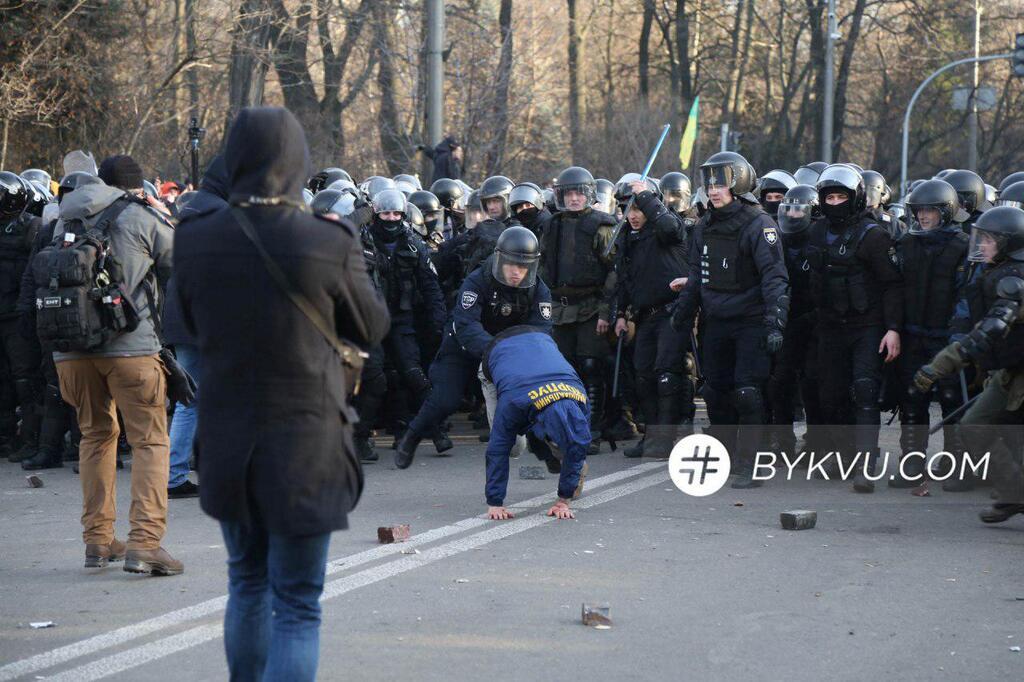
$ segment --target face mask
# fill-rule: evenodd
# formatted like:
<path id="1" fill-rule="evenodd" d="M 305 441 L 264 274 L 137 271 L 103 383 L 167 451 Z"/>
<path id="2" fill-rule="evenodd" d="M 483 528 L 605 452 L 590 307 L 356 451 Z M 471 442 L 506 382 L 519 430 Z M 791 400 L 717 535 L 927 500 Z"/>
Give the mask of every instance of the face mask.
<path id="1" fill-rule="evenodd" d="M 395 239 L 402 231 L 404 227 L 404 223 L 401 221 L 386 221 L 375 217 L 374 222 L 380 229 L 381 235 L 390 241 Z"/>
<path id="2" fill-rule="evenodd" d="M 850 201 L 848 200 L 840 204 L 834 205 L 823 202 L 820 206 L 820 210 L 822 214 L 831 220 L 836 221 L 840 221 L 850 217 Z"/>
<path id="3" fill-rule="evenodd" d="M 525 225 L 529 225 L 534 222 L 539 212 L 539 210 L 535 208 L 521 209 L 516 215 L 516 218 Z"/>
<path id="4" fill-rule="evenodd" d="M 778 211 L 781 201 L 775 201 L 771 202 L 761 202 L 764 209 L 768 214 L 773 216 L 777 215 Z"/>

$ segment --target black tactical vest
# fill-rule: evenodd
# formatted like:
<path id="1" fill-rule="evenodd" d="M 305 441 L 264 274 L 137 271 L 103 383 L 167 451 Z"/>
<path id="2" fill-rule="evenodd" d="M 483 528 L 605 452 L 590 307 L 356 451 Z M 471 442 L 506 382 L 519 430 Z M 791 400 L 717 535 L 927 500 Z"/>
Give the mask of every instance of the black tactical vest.
<path id="1" fill-rule="evenodd" d="M 421 248 L 407 231 L 396 239 L 394 250 L 390 254 L 386 248 L 380 248 L 383 274 L 385 278 L 384 288 L 389 309 L 393 312 L 410 312 L 414 310 L 418 301 L 418 291 L 416 285 L 416 272 L 419 265 Z"/>
<path id="2" fill-rule="evenodd" d="M 709 290 L 736 293 L 745 291 L 759 285 L 759 274 L 752 254 L 741 249 L 741 241 L 744 228 L 761 212 L 754 207 L 744 206 L 724 220 L 711 222 L 710 217 L 704 219 L 703 240 L 701 247 L 701 285 Z"/>
<path id="3" fill-rule="evenodd" d="M 481 300 L 481 323 L 484 329 L 490 334 L 495 335 L 513 326 L 527 324 L 530 318 L 536 294 L 536 286 L 530 287 L 526 289 L 512 288 L 500 285 L 491 274 L 491 258 L 484 263 L 486 271 L 485 277 L 490 291 L 485 300 Z"/>
<path id="4" fill-rule="evenodd" d="M 905 285 L 905 322 L 907 326 L 939 331 L 947 330 L 956 304 L 956 282 L 966 268 L 966 255 L 969 239 L 966 234 L 957 231 L 941 242 L 932 242 L 931 238 L 911 233 L 904 234 L 898 243 Z"/>
<path id="5" fill-rule="evenodd" d="M 869 287 L 876 286 L 867 275 L 865 264 L 856 256 L 857 250 L 869 230 L 877 228 L 875 224 L 861 221 L 847 229 L 830 244 L 827 240 L 828 221 L 822 220 L 811 227 L 810 244 L 808 251 L 809 261 L 812 271 L 812 287 L 821 306 L 830 309 L 838 315 L 863 314 L 868 311 L 871 298 Z"/>
<path id="6" fill-rule="evenodd" d="M 970 311 L 972 327 L 980 321 L 999 299 L 997 291 L 1000 280 L 1006 277 L 1016 277 L 1024 279 L 1024 263 L 1016 261 L 1005 261 L 983 272 L 979 280 L 968 287 L 966 296 Z M 991 357 L 981 361 L 982 369 L 990 370 L 1017 367 L 1024 363 L 1024 323 L 1019 322 L 1012 324 L 1008 336 L 996 345 Z"/>
<path id="7" fill-rule="evenodd" d="M 551 283 L 553 289 L 559 289 L 563 287 L 586 288 L 593 287 L 598 288 L 603 286 L 607 275 L 607 267 L 600 259 L 594 245 L 596 234 L 601 226 L 608 223 L 609 216 L 591 210 L 579 216 L 571 216 L 564 213 L 556 214 L 542 236 L 545 267 L 545 281 Z M 567 240 L 571 240 L 571 253 L 567 258 L 564 250 Z"/>

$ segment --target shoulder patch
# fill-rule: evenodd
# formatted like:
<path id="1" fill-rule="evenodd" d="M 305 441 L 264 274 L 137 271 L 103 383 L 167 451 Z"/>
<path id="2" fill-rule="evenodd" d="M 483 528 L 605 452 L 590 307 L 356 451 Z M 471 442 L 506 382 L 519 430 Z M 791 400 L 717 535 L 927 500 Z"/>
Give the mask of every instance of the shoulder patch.
<path id="1" fill-rule="evenodd" d="M 895 245 L 888 248 L 889 260 L 894 266 L 898 266 L 899 261 Z"/>
<path id="2" fill-rule="evenodd" d="M 550 320 L 552 316 L 552 304 L 549 302 L 539 302 L 539 310 L 542 317 L 546 320 Z"/>
<path id="3" fill-rule="evenodd" d="M 464 309 L 470 309 L 477 302 L 478 298 L 478 293 L 473 291 L 463 291 L 461 299 L 461 304 Z"/>
<path id="4" fill-rule="evenodd" d="M 774 246 L 778 241 L 778 234 L 777 229 L 773 226 L 763 227 L 763 233 L 764 237 L 768 244 Z"/>

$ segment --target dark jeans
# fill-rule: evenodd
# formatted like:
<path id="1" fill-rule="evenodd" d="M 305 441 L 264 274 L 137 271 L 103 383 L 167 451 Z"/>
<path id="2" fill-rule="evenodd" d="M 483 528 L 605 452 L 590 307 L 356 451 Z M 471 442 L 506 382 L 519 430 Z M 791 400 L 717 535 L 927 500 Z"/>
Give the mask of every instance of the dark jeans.
<path id="1" fill-rule="evenodd" d="M 237 523 L 220 522 L 228 553 L 229 595 L 224 624 L 225 649 L 231 681 L 284 680 L 299 682 L 315 680 L 318 666 L 321 611 L 319 600 L 323 590 L 330 534 L 300 537 L 269 534 L 256 519 L 254 527 L 245 527 Z"/>

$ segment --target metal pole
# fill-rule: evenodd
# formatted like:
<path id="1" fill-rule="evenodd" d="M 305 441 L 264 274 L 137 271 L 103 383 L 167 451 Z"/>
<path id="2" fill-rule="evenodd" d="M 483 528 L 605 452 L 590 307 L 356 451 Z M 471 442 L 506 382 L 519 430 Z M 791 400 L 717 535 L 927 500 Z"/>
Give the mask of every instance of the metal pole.
<path id="1" fill-rule="evenodd" d="M 834 42 L 838 35 L 836 12 L 836 0 L 828 0 L 827 21 L 827 33 L 825 61 L 823 104 L 822 139 L 821 160 L 827 163 L 832 163 L 834 104 Z"/>
<path id="2" fill-rule="evenodd" d="M 977 166 L 978 111 L 977 98 L 979 86 L 979 76 L 980 66 L 975 60 L 973 71 L 973 81 L 969 101 L 968 128 L 968 155 L 967 168 L 972 171 L 977 171 Z M 974 45 L 974 55 L 976 60 L 980 55 L 980 20 L 982 11 L 980 0 L 975 0 Z"/>
<path id="3" fill-rule="evenodd" d="M 443 53 L 445 26 L 444 0 L 426 0 L 426 10 L 428 14 L 427 57 L 427 97 L 426 128 L 430 145 L 434 146 L 441 142 L 443 135 L 443 80 L 444 76 Z"/>
<path id="4" fill-rule="evenodd" d="M 728 151 L 729 123 L 721 123 L 721 130 L 720 151 L 724 152 Z"/>
<path id="5" fill-rule="evenodd" d="M 961 59 L 947 64 L 935 71 L 918 86 L 911 98 L 903 119 L 901 161 L 901 173 L 900 194 L 901 198 L 906 195 L 909 140 L 909 123 L 913 108 L 919 96 L 926 86 L 939 75 L 952 68 L 967 63 L 978 63 L 1002 59 L 1009 59 L 1013 55 L 1009 53 L 994 55 L 990 55 L 982 57 Z"/>

